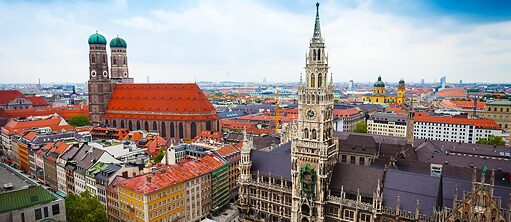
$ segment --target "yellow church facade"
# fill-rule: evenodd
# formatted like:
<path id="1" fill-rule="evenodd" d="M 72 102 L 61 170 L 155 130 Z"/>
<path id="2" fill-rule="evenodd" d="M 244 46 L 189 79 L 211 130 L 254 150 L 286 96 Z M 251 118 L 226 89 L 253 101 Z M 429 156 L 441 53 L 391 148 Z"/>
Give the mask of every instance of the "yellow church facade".
<path id="1" fill-rule="evenodd" d="M 404 103 L 405 99 L 405 84 L 404 80 L 400 80 L 399 82 L 397 94 L 386 94 L 385 89 L 385 83 L 381 80 L 381 76 L 379 76 L 373 87 L 373 93 L 371 94 L 366 95 L 362 96 L 362 100 L 365 102 L 374 103 L 389 103 L 401 105 Z"/>

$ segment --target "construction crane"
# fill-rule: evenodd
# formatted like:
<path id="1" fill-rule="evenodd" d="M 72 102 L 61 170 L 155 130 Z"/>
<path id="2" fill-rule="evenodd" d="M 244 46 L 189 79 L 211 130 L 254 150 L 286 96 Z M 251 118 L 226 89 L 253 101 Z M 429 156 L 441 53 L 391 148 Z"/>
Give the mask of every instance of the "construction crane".
<path id="1" fill-rule="evenodd" d="M 280 110 L 279 103 L 279 95 L 280 95 L 278 90 L 277 88 L 275 95 L 275 133 L 279 133 L 279 114 Z"/>

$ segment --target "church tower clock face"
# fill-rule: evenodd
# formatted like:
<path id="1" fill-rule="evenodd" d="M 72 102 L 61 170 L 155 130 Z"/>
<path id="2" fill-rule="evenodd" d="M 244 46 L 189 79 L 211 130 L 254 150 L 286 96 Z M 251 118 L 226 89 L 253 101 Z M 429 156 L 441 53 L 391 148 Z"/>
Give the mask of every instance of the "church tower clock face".
<path id="1" fill-rule="evenodd" d="M 310 108 L 308 109 L 307 109 L 306 113 L 306 117 L 309 119 L 314 119 L 316 116 L 316 111 L 315 113 L 314 109 Z"/>

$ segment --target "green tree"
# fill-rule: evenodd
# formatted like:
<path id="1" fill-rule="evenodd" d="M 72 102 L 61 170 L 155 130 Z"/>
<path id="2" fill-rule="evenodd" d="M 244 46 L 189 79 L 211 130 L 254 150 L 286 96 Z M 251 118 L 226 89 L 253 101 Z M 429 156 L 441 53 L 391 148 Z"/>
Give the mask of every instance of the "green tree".
<path id="1" fill-rule="evenodd" d="M 505 146 L 505 142 L 501 136 L 489 135 L 488 138 L 484 138 L 480 139 L 475 143 L 479 144 L 484 144 L 500 146 Z"/>
<path id="2" fill-rule="evenodd" d="M 367 133 L 367 122 L 365 121 L 362 121 L 358 122 L 355 126 L 354 132 L 359 133 Z"/>
<path id="3" fill-rule="evenodd" d="M 152 162 L 155 163 L 160 163 L 164 156 L 164 153 L 165 147 L 161 147 L 157 153 L 157 154 L 152 157 Z"/>
<path id="4" fill-rule="evenodd" d="M 68 123 L 73 126 L 77 127 L 90 125 L 88 117 L 82 114 L 78 114 L 80 115 L 77 115 L 70 117 Z"/>
<path id="5" fill-rule="evenodd" d="M 98 222 L 107 221 L 107 215 L 104 207 L 97 198 L 87 191 L 85 191 L 77 195 L 71 194 L 67 197 L 65 201 L 66 211 L 66 218 L 68 222 L 76 222 L 83 221 Z"/>

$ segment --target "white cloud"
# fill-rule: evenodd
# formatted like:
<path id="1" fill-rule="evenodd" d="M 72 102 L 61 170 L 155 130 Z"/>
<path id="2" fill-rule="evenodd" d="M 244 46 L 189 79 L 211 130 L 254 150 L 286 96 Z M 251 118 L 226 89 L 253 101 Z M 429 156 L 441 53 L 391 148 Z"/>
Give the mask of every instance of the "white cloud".
<path id="1" fill-rule="evenodd" d="M 142 83 L 149 74 L 152 81 L 171 82 L 201 80 L 226 80 L 229 71 L 231 80 L 242 81 L 260 81 L 265 77 L 270 81 L 297 81 L 304 64 L 304 55 L 313 30 L 315 8 L 312 3 L 309 12 L 300 14 L 276 9 L 258 2 L 229 0 L 220 2 L 205 0 L 190 7 L 181 9 L 175 8 L 142 9 L 129 13 L 129 7 L 125 1 L 113 2 L 109 5 L 123 12 L 105 15 L 103 10 L 94 13 L 93 7 L 71 6 L 38 8 L 34 7 L 22 8 L 32 14 L 25 19 L 34 21 L 35 31 L 25 30 L 27 35 L 38 35 L 39 44 L 29 47 L 22 46 L 23 40 L 0 44 L 4 51 L 0 53 L 0 65 L 7 65 L 7 72 L 17 74 L 21 79 L 13 79 L 1 73 L 0 82 L 34 82 L 35 72 L 53 81 L 67 81 L 84 82 L 87 78 L 87 52 L 86 37 L 98 27 L 111 39 L 116 32 L 127 39 L 131 75 Z M 510 82 L 507 70 L 511 70 L 511 22 L 483 24 L 466 24 L 447 18 L 438 18 L 434 21 L 418 23 L 409 17 L 371 11 L 371 1 L 359 1 L 356 7 L 341 6 L 332 0 L 321 5 L 321 24 L 330 58 L 330 67 L 336 81 L 374 81 L 378 74 L 382 74 L 385 81 L 396 82 L 401 78 L 411 81 L 418 81 L 422 78 L 431 81 L 444 73 L 449 81 L 456 82 L 462 78 L 466 81 L 483 81 Z M 9 9 L 12 15 L 2 17 L 7 22 L 18 15 L 14 10 Z M 63 74 L 54 70 L 63 70 Z"/>

